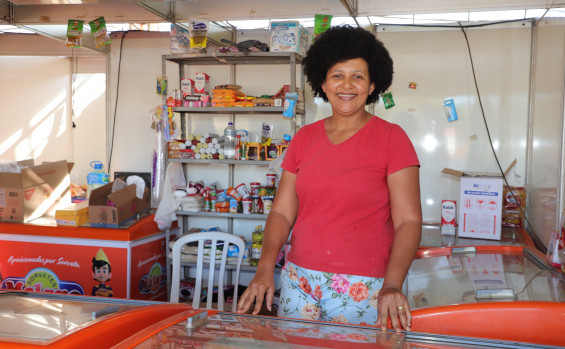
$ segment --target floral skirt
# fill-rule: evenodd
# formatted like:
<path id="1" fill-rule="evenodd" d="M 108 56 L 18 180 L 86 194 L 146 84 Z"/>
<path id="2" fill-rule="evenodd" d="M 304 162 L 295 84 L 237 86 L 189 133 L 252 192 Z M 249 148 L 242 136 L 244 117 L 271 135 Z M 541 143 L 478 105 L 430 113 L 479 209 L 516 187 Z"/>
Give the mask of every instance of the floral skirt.
<path id="1" fill-rule="evenodd" d="M 323 272 L 302 268 L 288 261 L 281 273 L 281 292 L 278 316 L 303 319 L 366 325 L 375 325 L 377 321 L 377 304 L 379 292 L 383 284 L 384 278 L 375 278 Z"/>

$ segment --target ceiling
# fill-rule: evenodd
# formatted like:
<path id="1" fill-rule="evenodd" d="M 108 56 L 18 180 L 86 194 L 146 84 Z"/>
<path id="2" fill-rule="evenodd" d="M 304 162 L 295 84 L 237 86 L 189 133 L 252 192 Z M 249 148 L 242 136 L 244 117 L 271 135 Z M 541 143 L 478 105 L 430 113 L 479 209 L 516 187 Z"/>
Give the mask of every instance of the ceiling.
<path id="1" fill-rule="evenodd" d="M 186 23 L 189 18 L 205 18 L 214 21 L 261 19 L 281 19 L 313 17 L 315 13 L 327 13 L 339 17 L 358 17 L 423 14 L 430 13 L 448 13 L 482 11 L 539 9 L 565 6 L 565 0 L 386 0 L 264 0 L 193 0 L 159 1 L 109 0 L 0 0 L 0 23 L 22 26 L 47 36 L 62 40 L 66 37 L 66 26 L 68 19 L 81 19 L 88 21 L 102 16 L 109 23 L 147 23 L 164 22 Z"/>

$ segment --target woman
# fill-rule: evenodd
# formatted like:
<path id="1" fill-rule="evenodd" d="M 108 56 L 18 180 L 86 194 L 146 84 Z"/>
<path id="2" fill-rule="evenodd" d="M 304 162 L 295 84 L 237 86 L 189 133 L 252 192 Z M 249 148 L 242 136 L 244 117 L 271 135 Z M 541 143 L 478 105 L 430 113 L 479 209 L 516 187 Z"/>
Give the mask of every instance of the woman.
<path id="1" fill-rule="evenodd" d="M 276 197 L 266 223 L 262 253 L 255 275 L 238 303 L 238 312 L 247 312 L 255 301 L 253 313 L 258 313 L 264 300 L 270 311 L 274 290 L 274 268 L 276 257 L 292 230 L 290 253 L 287 257 L 287 267 L 281 273 L 281 299 L 278 316 L 340 322 L 375 325 L 386 331 L 388 317 L 395 331 L 410 330 L 411 316 L 408 301 L 401 291 L 402 284 L 419 245 L 422 225 L 419 186 L 419 162 L 412 144 L 402 129 L 367 112 L 365 106 L 376 101 L 392 82 L 392 61 L 385 47 L 368 31 L 348 26 L 332 27 L 318 38 L 309 50 L 303 62 L 303 68 L 314 93 L 332 105 L 332 115 L 300 129 L 287 149 L 282 166 L 283 171 Z"/>

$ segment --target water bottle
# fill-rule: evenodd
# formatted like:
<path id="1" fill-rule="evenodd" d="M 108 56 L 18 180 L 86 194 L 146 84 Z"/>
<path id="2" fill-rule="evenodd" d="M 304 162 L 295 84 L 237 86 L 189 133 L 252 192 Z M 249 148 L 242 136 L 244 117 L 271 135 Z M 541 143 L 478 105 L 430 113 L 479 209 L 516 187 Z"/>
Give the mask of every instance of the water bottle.
<path id="1" fill-rule="evenodd" d="M 235 146 L 236 134 L 236 130 L 233 124 L 233 122 L 229 122 L 227 127 L 225 128 L 224 133 L 224 155 L 225 159 L 234 159 L 235 157 Z"/>
<path id="2" fill-rule="evenodd" d="M 90 165 L 92 169 L 87 176 L 87 198 L 89 198 L 92 191 L 97 188 L 109 183 L 109 175 L 105 172 L 103 168 L 103 164 L 99 161 L 91 161 Z"/>

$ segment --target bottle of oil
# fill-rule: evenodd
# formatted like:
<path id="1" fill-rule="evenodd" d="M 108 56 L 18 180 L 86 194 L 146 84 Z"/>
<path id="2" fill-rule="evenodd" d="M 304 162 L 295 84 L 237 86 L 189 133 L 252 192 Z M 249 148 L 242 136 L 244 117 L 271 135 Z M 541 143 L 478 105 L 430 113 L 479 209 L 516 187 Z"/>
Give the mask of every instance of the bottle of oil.
<path id="1" fill-rule="evenodd" d="M 262 249 L 263 235 L 263 229 L 262 225 L 258 225 L 252 233 L 252 243 L 250 263 L 253 266 L 257 266 L 259 261 Z"/>

